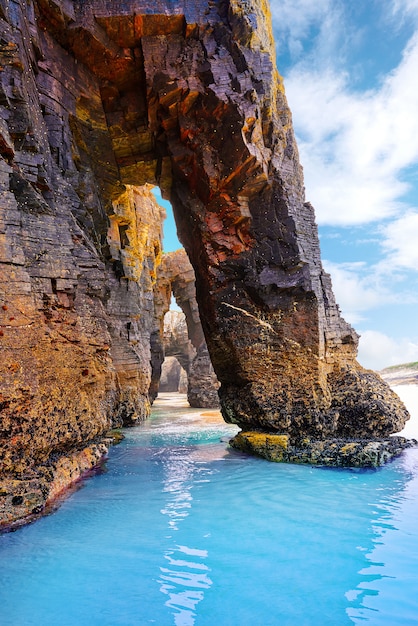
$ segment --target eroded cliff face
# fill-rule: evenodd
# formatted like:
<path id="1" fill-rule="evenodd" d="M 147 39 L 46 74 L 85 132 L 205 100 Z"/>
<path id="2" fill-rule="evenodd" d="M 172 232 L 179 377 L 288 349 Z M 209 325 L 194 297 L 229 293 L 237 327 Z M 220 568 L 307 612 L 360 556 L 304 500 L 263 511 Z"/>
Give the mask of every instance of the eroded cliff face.
<path id="1" fill-rule="evenodd" d="M 73 459 L 85 446 L 92 465 L 100 459 L 95 442 L 111 427 L 141 420 L 149 413 L 150 355 L 150 333 L 154 325 L 153 287 L 161 252 L 161 223 L 165 211 L 155 203 L 149 187 L 136 188 L 120 185 L 97 77 L 61 47 L 39 23 L 39 6 L 29 3 L 9 2 L 1 4 L 0 19 L 1 96 L 0 161 L 1 191 L 0 218 L 0 363 L 1 373 L 0 396 L 1 423 L 0 454 L 1 493 L 6 502 L 13 501 L 12 513 L 5 511 L 5 519 L 39 507 L 56 493 L 56 483 L 65 484 L 59 459 L 64 454 Z M 67 471 L 67 483 L 91 466 L 90 462 Z M 27 500 L 23 482 L 32 479 L 30 493 L 37 494 Z"/>
<path id="2" fill-rule="evenodd" d="M 173 204 L 180 237 L 195 270 L 197 299 L 207 345 L 219 382 L 224 419 L 260 430 L 286 432 L 295 440 L 303 434 L 318 438 L 336 435 L 383 436 L 400 429 L 408 416 L 402 404 L 379 378 L 356 364 L 357 334 L 343 321 L 333 298 L 329 276 L 323 272 L 312 206 L 305 202 L 302 174 L 283 86 L 275 67 L 269 10 L 264 0 L 209 2 L 122 0 L 0 0 L 0 210 L 1 472 L 10 482 L 0 493 L 24 506 L 12 481 L 42 474 L 47 483 L 60 455 L 79 449 L 103 434 L 112 424 L 135 421 L 147 414 L 153 365 L 158 361 L 158 321 L 152 288 L 161 254 L 160 230 L 161 216 L 144 184 L 158 184 Z"/>

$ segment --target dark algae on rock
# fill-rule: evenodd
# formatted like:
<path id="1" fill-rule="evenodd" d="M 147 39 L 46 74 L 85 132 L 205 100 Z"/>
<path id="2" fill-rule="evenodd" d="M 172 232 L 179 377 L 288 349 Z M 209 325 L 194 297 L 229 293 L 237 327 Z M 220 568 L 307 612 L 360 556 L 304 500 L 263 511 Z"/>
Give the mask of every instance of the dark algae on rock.
<path id="1" fill-rule="evenodd" d="M 229 442 L 232 447 L 247 453 L 254 454 L 270 461 L 337 467 L 356 467 L 375 468 L 383 465 L 392 459 L 400 455 L 404 450 L 417 445 L 418 441 L 398 436 L 385 439 L 348 439 L 336 438 L 319 440 L 301 439 L 297 442 L 291 443 L 287 435 L 272 434 L 257 432 L 247 432 L 241 431 Z"/>

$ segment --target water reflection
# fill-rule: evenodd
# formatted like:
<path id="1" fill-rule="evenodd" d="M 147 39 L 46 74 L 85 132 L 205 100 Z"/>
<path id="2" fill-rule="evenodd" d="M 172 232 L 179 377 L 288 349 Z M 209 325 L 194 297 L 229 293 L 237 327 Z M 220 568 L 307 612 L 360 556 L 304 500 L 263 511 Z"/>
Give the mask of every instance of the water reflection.
<path id="1" fill-rule="evenodd" d="M 411 626 L 418 623 L 418 525 L 418 451 L 410 450 L 403 458 L 377 471 L 355 471 L 275 464 L 229 451 L 218 440 L 230 433 L 230 425 L 198 423 L 193 409 L 157 407 L 160 415 L 127 432 L 125 441 L 111 451 L 107 472 L 88 482 L 54 515 L 0 539 L 0 624 L 6 626 L 142 626 L 149 623 L 161 626 L 249 626 L 348 626 L 354 623 L 372 626 Z"/>
<path id="2" fill-rule="evenodd" d="M 181 545 L 165 550 L 164 558 L 167 562 L 165 567 L 160 567 L 160 575 L 158 581 L 160 585 L 160 591 L 168 597 L 164 605 L 173 610 L 174 622 L 176 626 L 193 626 L 196 615 L 195 611 L 197 604 L 204 599 L 204 591 L 212 585 L 212 581 L 208 574 L 209 568 L 204 562 L 208 555 L 207 550 Z M 174 539 L 182 521 L 189 516 L 192 505 L 192 487 L 196 482 L 196 473 L 204 471 L 205 467 L 198 467 L 195 456 L 189 446 L 165 450 L 162 459 L 164 471 L 163 493 L 167 494 L 166 504 L 161 510 L 162 514 L 168 517 L 168 528 L 173 534 L 168 535 L 167 539 Z"/>
<path id="3" fill-rule="evenodd" d="M 174 619 L 176 626 L 192 626 L 195 622 L 195 610 L 197 605 L 204 597 L 204 590 L 209 588 L 213 584 L 207 573 L 209 569 L 205 564 L 199 561 L 197 562 L 177 558 L 173 559 L 172 556 L 193 555 L 199 559 L 203 559 L 207 557 L 207 551 L 195 549 L 194 550 L 184 546 L 178 546 L 177 549 L 165 555 L 171 567 L 169 568 L 160 568 L 161 573 L 160 580 L 161 585 L 160 590 L 163 593 L 169 595 L 165 605 L 175 610 Z"/>
<path id="4" fill-rule="evenodd" d="M 397 461 L 398 479 L 394 480 L 390 489 L 387 485 L 381 498 L 374 506 L 371 526 L 373 535 L 372 546 L 365 556 L 366 564 L 359 572 L 361 580 L 355 589 L 347 592 L 346 596 L 352 605 L 346 612 L 354 624 L 369 623 L 374 626 L 385 625 L 392 626 L 396 624 L 418 624 L 416 597 L 410 591 L 418 585 L 418 548 L 416 540 L 416 519 L 418 495 L 418 450 L 409 450 L 402 459 Z"/>
<path id="5" fill-rule="evenodd" d="M 180 449 L 172 452 L 164 462 L 165 475 L 163 492 L 168 494 L 166 507 L 161 510 L 162 514 L 168 516 L 169 520 L 168 524 L 171 530 L 175 531 L 178 530 L 178 523 L 183 519 L 188 516 L 192 501 L 191 486 L 193 479 L 193 466 L 186 457 L 186 453 L 184 449 Z"/>

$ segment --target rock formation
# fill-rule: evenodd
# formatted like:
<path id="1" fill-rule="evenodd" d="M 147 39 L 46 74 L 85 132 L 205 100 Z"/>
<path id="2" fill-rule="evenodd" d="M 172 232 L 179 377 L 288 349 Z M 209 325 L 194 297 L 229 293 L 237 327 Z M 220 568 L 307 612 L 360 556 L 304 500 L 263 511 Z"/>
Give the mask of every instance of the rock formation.
<path id="1" fill-rule="evenodd" d="M 218 392 L 219 384 L 210 359 L 201 323 L 196 299 L 195 280 L 195 275 L 184 248 L 164 255 L 157 271 L 157 282 L 154 292 L 154 298 L 156 305 L 156 317 L 159 321 L 159 336 L 155 338 L 156 354 L 153 381 L 153 390 L 157 388 L 157 382 L 159 378 L 160 367 L 159 363 L 164 356 L 179 355 L 179 361 L 187 373 L 188 379 L 188 388 L 187 392 L 189 404 L 193 407 L 215 408 L 219 406 Z M 172 293 L 182 311 L 184 317 L 168 310 Z"/>
<path id="2" fill-rule="evenodd" d="M 162 368 L 159 388 L 159 392 L 168 392 L 172 393 L 176 392 L 186 394 L 188 385 L 187 374 L 176 358 L 170 356 L 165 358 Z"/>
<path id="3" fill-rule="evenodd" d="M 0 495 L 6 511 L 38 509 L 54 489 L 47 487 L 58 473 L 59 459 L 97 441 L 111 425 L 138 421 L 148 413 L 152 368 L 158 368 L 159 332 L 153 288 L 161 255 L 160 226 L 162 214 L 152 201 L 147 184 L 158 184 L 173 204 L 179 235 L 195 270 L 197 300 L 207 345 L 219 382 L 222 411 L 225 419 L 247 428 L 288 433 L 289 437 L 384 436 L 401 428 L 408 414 L 398 399 L 377 376 L 356 364 L 357 334 L 343 321 L 333 298 L 329 276 L 322 269 L 313 209 L 304 199 L 303 179 L 283 85 L 275 67 L 269 10 L 265 0 L 199 2 L 128 0 L 0 0 L 0 208 L 1 474 L 6 478 Z"/>
<path id="4" fill-rule="evenodd" d="M 183 369 L 187 372 L 189 372 L 191 364 L 195 356 L 196 352 L 189 338 L 187 324 L 185 315 L 180 311 L 169 310 L 164 317 L 164 334 L 163 339 L 165 356 L 171 356 L 176 358 Z"/>

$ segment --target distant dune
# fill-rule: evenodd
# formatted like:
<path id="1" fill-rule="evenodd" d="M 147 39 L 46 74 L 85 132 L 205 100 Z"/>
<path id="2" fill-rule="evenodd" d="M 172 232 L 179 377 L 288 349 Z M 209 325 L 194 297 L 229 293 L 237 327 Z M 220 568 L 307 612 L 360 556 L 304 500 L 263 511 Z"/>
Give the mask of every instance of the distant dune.
<path id="1" fill-rule="evenodd" d="M 380 376 L 389 384 L 392 386 L 396 385 L 418 385 L 418 362 L 411 362 L 413 363 L 401 364 L 385 368 L 379 372 Z"/>
<path id="2" fill-rule="evenodd" d="M 403 430 L 397 434 L 410 438 L 418 439 L 418 385 L 411 384 L 392 386 L 392 388 L 398 395 L 404 403 L 410 414 L 410 420 L 408 420 Z"/>

